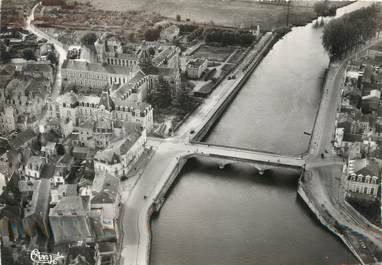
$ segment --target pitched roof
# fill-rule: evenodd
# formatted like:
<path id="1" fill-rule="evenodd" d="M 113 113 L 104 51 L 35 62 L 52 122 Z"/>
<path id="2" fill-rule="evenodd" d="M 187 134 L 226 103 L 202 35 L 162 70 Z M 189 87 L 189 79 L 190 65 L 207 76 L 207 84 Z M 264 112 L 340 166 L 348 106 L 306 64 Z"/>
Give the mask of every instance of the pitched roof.
<path id="1" fill-rule="evenodd" d="M 77 215 L 81 215 L 83 216 L 87 214 L 87 210 L 85 209 L 83 199 L 79 196 L 66 196 L 68 197 L 63 197 L 57 204 L 55 207 L 50 210 L 50 216 L 57 216 L 62 215 L 66 216 Z"/>
<path id="2" fill-rule="evenodd" d="M 99 161 L 103 162 L 112 163 L 112 164 L 116 163 L 120 163 L 121 157 L 122 155 L 126 154 L 139 138 L 142 134 L 143 133 L 136 131 L 138 130 L 134 130 L 129 133 L 127 137 L 123 139 L 119 139 L 112 142 L 109 145 L 106 149 L 97 152 L 94 158 Z"/>
<path id="3" fill-rule="evenodd" d="M 62 69 L 67 69 L 75 71 L 84 71 L 91 72 L 106 73 L 122 75 L 128 75 L 135 70 L 135 66 L 120 66 L 104 64 L 94 63 L 89 63 L 87 62 L 74 60 L 66 59 L 62 65 Z"/>
<path id="4" fill-rule="evenodd" d="M 61 95 L 57 97 L 56 101 L 60 103 L 73 104 L 77 102 L 77 95 L 75 93 L 71 92 L 67 92 L 67 93 Z"/>
<path id="5" fill-rule="evenodd" d="M 50 64 L 44 63 L 28 63 L 24 66 L 23 71 L 26 72 L 48 72 L 48 73 L 53 71 L 52 66 Z"/>
<path id="6" fill-rule="evenodd" d="M 47 213 L 49 207 L 50 189 L 50 184 L 49 180 L 45 179 L 41 179 L 36 181 L 37 186 L 33 193 L 30 207 L 26 208 L 24 213 L 25 217 L 30 216 L 35 214 L 41 216 L 45 216 Z"/>
<path id="7" fill-rule="evenodd" d="M 148 66 L 150 67 L 144 67 L 142 68 L 142 72 L 147 75 L 151 75 L 168 76 L 173 76 L 175 72 L 174 73 L 174 69 L 170 68 L 160 67 Z"/>
<path id="8" fill-rule="evenodd" d="M 43 165 L 40 176 L 40 178 L 45 179 L 49 179 L 53 177 L 56 170 L 56 166 L 54 164 L 50 163 Z"/>
<path id="9" fill-rule="evenodd" d="M 362 135 L 358 134 L 355 134 L 345 133 L 343 139 L 344 142 L 362 142 Z"/>
<path id="10" fill-rule="evenodd" d="M 29 128 L 24 131 L 20 133 L 14 138 L 10 141 L 10 146 L 15 149 L 16 149 L 22 146 L 26 143 L 30 141 L 35 137 L 37 136 L 33 129 Z"/>
<path id="11" fill-rule="evenodd" d="M 19 188 L 18 183 L 20 179 L 19 175 L 15 173 L 14 173 L 8 183 L 5 189 L 1 195 L 0 196 L 0 202 L 7 204 L 13 204 L 11 205 L 17 204 L 19 203 L 20 197 L 20 193 L 21 195 Z"/>

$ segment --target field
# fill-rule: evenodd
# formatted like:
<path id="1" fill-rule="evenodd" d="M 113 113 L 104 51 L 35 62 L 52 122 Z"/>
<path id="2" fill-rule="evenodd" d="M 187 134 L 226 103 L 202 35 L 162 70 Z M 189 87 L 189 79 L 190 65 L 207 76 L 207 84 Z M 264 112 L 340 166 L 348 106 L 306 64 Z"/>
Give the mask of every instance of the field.
<path id="1" fill-rule="evenodd" d="M 106 5 L 104 0 L 80 0 L 83 1 L 90 1 L 96 8 L 121 11 L 128 10 L 143 10 L 157 12 L 164 16 L 171 18 L 175 18 L 178 13 L 184 19 L 189 18 L 191 21 L 204 22 L 208 23 L 212 21 L 217 24 L 229 26 L 238 26 L 242 25 L 247 26 L 260 24 L 264 29 L 270 29 L 285 25 L 286 21 L 287 7 L 284 5 L 277 5 L 260 3 L 255 0 L 109 0 Z M 290 7 L 290 23 L 297 25 L 305 24 L 315 18 L 315 14 L 312 8 L 313 1 L 293 1 Z M 338 4 L 344 5 L 345 1 Z"/>
<path id="2" fill-rule="evenodd" d="M 210 61 L 224 62 L 228 57 L 231 53 L 235 51 L 236 47 L 229 46 L 221 47 L 215 47 L 207 45 L 203 45 L 195 51 L 192 55 L 195 58 L 208 58 L 209 62 Z"/>

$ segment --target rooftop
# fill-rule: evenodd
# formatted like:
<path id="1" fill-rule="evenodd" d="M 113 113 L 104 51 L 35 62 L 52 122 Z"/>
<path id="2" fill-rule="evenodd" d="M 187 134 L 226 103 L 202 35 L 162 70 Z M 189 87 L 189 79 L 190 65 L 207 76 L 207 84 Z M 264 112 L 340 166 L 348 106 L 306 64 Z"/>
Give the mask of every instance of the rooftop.
<path id="1" fill-rule="evenodd" d="M 191 60 L 190 61 L 189 60 L 188 65 L 193 68 L 198 68 L 208 59 L 204 59 L 198 58 L 199 59 Z"/>
<path id="2" fill-rule="evenodd" d="M 365 159 L 351 160 L 349 163 L 349 172 L 352 173 L 361 174 L 365 176 L 369 175 L 370 176 L 379 176 L 379 167 L 378 162 L 375 161 L 370 159 L 364 158 Z"/>
<path id="3" fill-rule="evenodd" d="M 26 72 L 43 72 L 48 73 L 53 71 L 52 66 L 50 64 L 44 63 L 28 63 L 23 67 L 23 71 Z"/>
<path id="4" fill-rule="evenodd" d="M 30 141 L 35 137 L 37 136 L 35 132 L 30 128 L 28 128 L 20 133 L 14 138 L 10 141 L 10 146 L 15 149 L 16 149 L 22 146 L 26 143 Z"/>
<path id="5" fill-rule="evenodd" d="M 37 215 L 41 216 L 42 215 L 46 215 L 48 210 L 49 204 L 50 188 L 50 184 L 49 180 L 45 179 L 41 179 L 36 181 L 37 186 L 33 193 L 31 202 L 30 206 L 25 209 L 25 214 L 24 212 L 25 217 L 36 214 Z"/>
<path id="6" fill-rule="evenodd" d="M 135 110 L 143 111 L 150 107 L 151 105 L 146 102 L 133 102 L 126 100 L 115 99 L 114 102 L 116 106 L 127 107 L 127 108 L 131 108 Z"/>
<path id="7" fill-rule="evenodd" d="M 91 72 L 106 73 L 122 75 L 128 75 L 132 72 L 135 72 L 135 67 L 133 66 L 120 66 L 104 64 L 94 63 L 90 63 L 82 61 L 78 61 L 74 60 L 66 59 L 62 65 L 62 69 L 69 69 L 75 71 L 84 71 Z"/>
<path id="8" fill-rule="evenodd" d="M 175 73 L 173 68 L 157 67 L 151 66 L 147 66 L 149 67 L 144 67 L 142 68 L 142 72 L 147 75 L 152 75 L 169 76 L 173 76 L 174 74 Z"/>
<path id="9" fill-rule="evenodd" d="M 120 179 L 110 174 L 106 173 L 99 173 L 98 175 L 97 173 L 93 181 L 92 190 L 97 193 L 99 193 L 106 190 L 112 192 L 110 193 L 115 193 L 119 192 L 120 184 Z"/>
<path id="10" fill-rule="evenodd" d="M 73 104 L 77 102 L 77 95 L 73 92 L 68 92 L 66 93 L 61 95 L 57 97 L 56 101 L 60 103 Z"/>
<path id="11" fill-rule="evenodd" d="M 108 163 L 113 164 L 122 162 L 121 161 L 121 156 L 127 153 L 130 149 L 132 147 L 142 134 L 142 132 L 135 129 L 133 130 L 129 131 L 128 135 L 126 138 L 114 140 L 115 141 L 111 142 L 107 148 L 101 151 L 98 151 L 95 156 L 95 159 L 99 161 Z"/>
<path id="12" fill-rule="evenodd" d="M 86 215 L 87 211 L 84 206 L 84 202 L 81 196 L 66 196 L 61 199 L 54 208 L 51 209 L 50 212 L 49 216 L 65 216 L 78 215 L 82 215 L 82 216 Z"/>

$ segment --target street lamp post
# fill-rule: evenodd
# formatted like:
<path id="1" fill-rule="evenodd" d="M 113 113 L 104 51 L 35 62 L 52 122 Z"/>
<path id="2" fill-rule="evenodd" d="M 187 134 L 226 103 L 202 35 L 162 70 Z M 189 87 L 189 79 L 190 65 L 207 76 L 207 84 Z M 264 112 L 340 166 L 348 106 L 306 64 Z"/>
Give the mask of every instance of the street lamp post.
<path id="1" fill-rule="evenodd" d="M 287 4 L 287 8 L 286 21 L 286 25 L 288 28 L 289 24 L 289 20 L 290 10 L 290 6 L 291 0 L 285 0 Z"/>

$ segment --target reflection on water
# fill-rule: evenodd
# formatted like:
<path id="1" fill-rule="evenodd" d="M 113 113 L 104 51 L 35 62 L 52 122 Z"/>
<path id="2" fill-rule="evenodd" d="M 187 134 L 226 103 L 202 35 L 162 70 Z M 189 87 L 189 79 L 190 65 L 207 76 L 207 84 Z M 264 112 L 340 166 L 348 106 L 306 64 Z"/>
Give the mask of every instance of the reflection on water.
<path id="1" fill-rule="evenodd" d="M 357 263 L 350 252 L 333 236 L 322 229 L 313 217 L 309 215 L 305 206 L 296 195 L 296 191 L 299 172 L 292 170 L 279 170 L 266 173 L 262 176 L 256 174 L 256 170 L 248 166 L 234 165 L 220 171 L 216 164 L 198 161 L 192 161 L 187 164 L 169 196 L 159 215 L 152 220 L 153 239 L 152 244 L 151 265 L 189 265 L 210 264 L 229 265 L 233 264 L 242 265 L 281 265 L 332 264 Z"/>
<path id="2" fill-rule="evenodd" d="M 256 170 L 248 166 L 233 165 L 222 170 L 217 169 L 217 165 L 205 162 L 194 161 L 187 164 L 170 194 L 159 215 L 152 220 L 153 238 L 151 252 L 151 265 L 286 265 L 357 264 L 356 260 L 343 244 L 330 233 L 324 230 L 297 196 L 296 192 L 299 172 L 283 169 L 267 172 L 262 176 L 256 174 Z M 297 154 L 305 152 L 308 147 L 309 137 L 303 132 L 311 132 L 321 96 L 322 73 L 328 64 L 328 59 L 321 45 L 322 29 L 315 29 L 310 25 L 303 27 L 295 28 L 276 44 L 260 65 L 207 138 L 208 142 L 269 151 L 286 154 Z M 341 15 L 345 12 L 370 4 L 366 2 L 358 2 L 339 10 L 336 14 Z"/>

